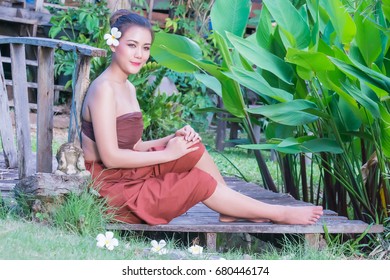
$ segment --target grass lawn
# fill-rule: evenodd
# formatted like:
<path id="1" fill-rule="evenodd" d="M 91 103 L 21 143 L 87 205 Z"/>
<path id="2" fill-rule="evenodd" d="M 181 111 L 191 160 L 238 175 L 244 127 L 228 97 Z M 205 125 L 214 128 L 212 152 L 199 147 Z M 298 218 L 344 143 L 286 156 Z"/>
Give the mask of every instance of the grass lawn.
<path id="1" fill-rule="evenodd" d="M 212 253 L 208 253 L 206 249 L 201 256 L 192 255 L 187 251 L 188 247 L 179 244 L 172 239 L 165 239 L 167 245 L 168 253 L 164 255 L 160 255 L 150 251 L 151 247 L 149 238 L 131 235 L 127 236 L 120 236 L 119 232 L 115 232 L 115 237 L 119 239 L 119 245 L 111 251 L 97 247 L 95 237 L 90 235 L 81 235 L 65 231 L 51 226 L 19 219 L 8 218 L 0 220 L 0 259 L 5 260 L 122 260 L 147 260 L 154 259 L 158 260 L 177 259 L 203 259 L 203 260 L 223 258 L 229 260 L 256 259 L 271 260 L 339 260 L 352 258 L 356 258 L 356 255 L 345 255 L 345 248 L 341 245 L 329 247 L 319 251 L 315 249 L 309 248 L 297 242 L 284 240 L 282 249 L 278 249 L 270 244 L 260 245 L 265 249 L 260 253 L 253 253 L 259 248 L 252 248 L 253 251 L 234 248 L 224 252 Z"/>

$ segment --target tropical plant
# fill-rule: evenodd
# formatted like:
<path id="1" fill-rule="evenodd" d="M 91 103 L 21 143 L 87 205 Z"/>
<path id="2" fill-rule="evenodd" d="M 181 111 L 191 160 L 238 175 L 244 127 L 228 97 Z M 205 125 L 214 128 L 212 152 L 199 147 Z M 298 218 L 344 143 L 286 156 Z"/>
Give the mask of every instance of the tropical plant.
<path id="1" fill-rule="evenodd" d="M 215 39 L 223 60 L 219 65 L 203 58 L 199 49 L 193 41 L 174 35 L 158 33 L 152 50 L 153 57 L 162 64 L 179 71 L 204 72 L 195 75 L 221 96 L 227 111 L 242 121 L 252 143 L 243 147 L 256 150 L 277 150 L 286 190 L 298 198 L 313 202 L 323 194 L 322 205 L 344 215 L 369 221 L 381 221 L 389 214 L 390 192 L 388 178 L 383 174 L 388 174 L 388 160 L 390 148 L 388 95 L 389 91 L 389 30 L 390 1 L 347 1 L 333 0 L 329 1 L 315 0 L 300 1 L 278 0 L 264 0 L 259 22 L 255 34 L 243 38 L 251 1 L 216 1 L 212 8 L 211 17 Z M 308 182 L 306 160 L 307 155 L 320 166 L 322 186 L 316 189 Z M 252 122 L 257 115 L 265 120 L 267 143 L 257 144 L 252 134 Z M 257 108 L 251 108 L 246 104 L 241 87 L 250 89 L 259 95 L 260 101 Z M 264 160 L 256 153 L 266 188 L 274 188 Z"/>
<path id="2" fill-rule="evenodd" d="M 104 0 L 94 4 L 82 0 L 77 8 L 70 8 L 66 10 L 52 10 L 53 15 L 50 20 L 51 26 L 49 33 L 50 38 L 58 38 L 62 40 L 74 42 L 108 50 L 109 49 L 104 39 L 104 34 L 109 32 L 109 21 L 110 11 L 107 6 L 107 2 Z M 71 52 L 65 52 L 58 49 L 55 53 L 55 73 L 57 77 L 62 74 L 69 77 L 65 87 L 68 87 L 72 82 L 71 77 L 74 70 L 76 56 Z M 91 59 L 91 80 L 96 77 L 108 66 L 110 59 L 103 57 L 95 57 Z"/>
<path id="3" fill-rule="evenodd" d="M 281 13 L 279 8 L 287 6 L 289 1 L 271 1 L 265 0 L 264 4 L 271 17 L 276 21 L 277 25 L 267 38 L 275 38 L 286 52 L 282 58 L 294 66 L 295 87 L 293 94 L 295 99 L 311 100 L 320 111 L 310 110 L 311 115 L 317 116 L 318 120 L 309 122 L 296 130 L 305 136 L 312 135 L 322 139 L 326 137 L 332 140 L 336 147 L 341 153 L 323 151 L 315 156 L 315 160 L 320 164 L 324 183 L 324 205 L 340 213 L 368 221 L 378 221 L 387 216 L 390 202 L 388 180 L 382 175 L 388 173 L 387 161 L 389 144 L 387 126 L 389 115 L 386 98 L 389 93 L 387 72 L 388 66 L 389 33 L 385 31 L 389 23 L 380 2 L 364 1 L 307 1 L 299 11 L 290 6 L 287 13 Z M 293 148 L 308 142 L 288 144 Z M 273 145 L 280 147 L 286 140 Z M 314 146 L 308 152 L 315 152 Z M 352 211 L 348 211 L 348 206 L 352 206 Z"/>

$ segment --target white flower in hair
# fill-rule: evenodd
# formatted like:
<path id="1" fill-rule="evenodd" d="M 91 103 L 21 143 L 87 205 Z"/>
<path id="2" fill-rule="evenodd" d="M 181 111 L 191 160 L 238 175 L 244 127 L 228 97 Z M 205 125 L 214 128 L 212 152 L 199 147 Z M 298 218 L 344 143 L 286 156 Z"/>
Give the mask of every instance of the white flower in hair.
<path id="1" fill-rule="evenodd" d="M 107 45 L 112 46 L 110 45 L 116 46 L 120 45 L 118 40 L 121 36 L 122 35 L 120 31 L 119 31 L 117 27 L 113 27 L 111 30 L 111 34 L 106 34 L 105 33 L 104 38 L 106 41 Z"/>

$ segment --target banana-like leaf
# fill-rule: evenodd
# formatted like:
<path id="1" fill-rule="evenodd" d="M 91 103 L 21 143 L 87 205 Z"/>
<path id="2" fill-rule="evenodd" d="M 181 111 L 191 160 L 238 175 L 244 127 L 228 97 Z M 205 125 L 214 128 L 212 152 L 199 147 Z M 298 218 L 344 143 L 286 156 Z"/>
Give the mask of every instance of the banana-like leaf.
<path id="1" fill-rule="evenodd" d="M 358 103 L 369 111 L 374 117 L 378 118 L 380 117 L 380 113 L 378 104 L 370 98 L 368 96 L 364 95 L 364 93 L 355 86 L 351 84 L 346 82 L 342 82 L 342 86 L 344 90 L 350 94 Z"/>
<path id="2" fill-rule="evenodd" d="M 226 31 L 230 32 L 238 36 L 242 37 L 246 29 L 251 7 L 251 0 L 216 0 L 214 3 L 210 13 L 210 16 L 213 30 L 216 31 L 220 34 L 226 39 Z"/>
<path id="3" fill-rule="evenodd" d="M 256 40 L 259 46 L 265 49 L 269 50 L 272 40 L 272 29 L 271 16 L 266 6 L 263 6 L 261 10 L 259 22 L 257 27 L 256 30 L 255 37 L 256 35 Z"/>
<path id="4" fill-rule="evenodd" d="M 381 55 L 382 51 L 382 32 L 378 29 L 376 24 L 368 17 L 362 14 L 362 11 L 358 10 L 354 16 L 355 23 L 357 28 L 357 32 L 355 38 L 356 43 L 365 62 L 367 66 L 371 67 L 371 64 Z M 362 4 L 360 9 L 363 9 Z"/>
<path id="5" fill-rule="evenodd" d="M 200 69 L 205 71 L 209 73 L 217 79 L 218 79 L 221 84 L 222 88 L 222 96 L 225 107 L 230 113 L 237 117 L 242 118 L 245 116 L 245 112 L 244 108 L 245 106 L 240 90 L 239 85 L 235 81 L 224 75 L 221 71 L 220 67 L 210 62 L 204 61 L 195 57 L 193 57 L 189 54 L 172 48 L 169 48 L 164 45 L 160 44 L 159 48 L 163 50 L 180 60 L 185 61 L 189 64 L 197 67 L 196 70 Z M 163 61 L 163 65 L 176 71 L 177 65 L 171 61 L 161 60 Z M 158 54 L 155 59 L 160 63 Z M 181 39 L 182 36 L 178 36 L 177 39 Z M 187 71 L 191 72 L 189 68 L 187 67 Z"/>
<path id="6" fill-rule="evenodd" d="M 292 139 L 289 139 L 291 145 L 286 145 L 284 141 L 278 144 L 259 144 L 239 145 L 237 146 L 242 148 L 254 150 L 275 150 L 279 152 L 287 154 L 310 153 L 314 153 L 327 152 L 335 154 L 339 154 L 344 152 L 343 150 L 335 140 L 326 138 L 318 138 L 300 142 L 298 138 L 295 143 Z"/>
<path id="7" fill-rule="evenodd" d="M 356 33 L 356 26 L 351 16 L 346 8 L 341 1 L 337 0 L 320 0 L 321 7 L 324 7 L 329 16 L 331 22 L 341 42 L 348 48 L 348 46 L 354 38 Z"/>
<path id="8" fill-rule="evenodd" d="M 159 32 L 155 34 L 155 38 L 151 48 L 151 56 L 160 64 L 169 68 L 173 69 L 178 72 L 193 72 L 199 70 L 194 64 L 171 53 L 166 51 L 166 49 L 170 49 L 178 52 L 183 53 L 191 57 L 195 60 L 202 60 L 202 52 L 199 46 L 193 41 L 186 37 L 174 34 L 170 34 L 163 32 Z"/>
<path id="9" fill-rule="evenodd" d="M 226 76 L 218 78 L 222 85 L 222 97 L 224 104 L 225 108 L 230 112 L 237 117 L 242 118 L 245 116 L 245 110 L 244 112 L 246 106 L 242 96 L 241 89 L 238 83 L 234 80 Z M 223 58 L 223 65 L 229 69 L 233 64 L 233 59 L 229 51 L 227 40 L 216 31 L 215 34 L 216 41 Z"/>
<path id="10" fill-rule="evenodd" d="M 390 21 L 390 0 L 383 0 L 381 1 L 382 3 L 382 9 L 385 16 L 388 21 Z"/>
<path id="11" fill-rule="evenodd" d="M 380 107 L 381 118 L 380 123 L 380 131 L 381 131 L 380 135 L 382 151 L 384 155 L 388 158 L 390 157 L 390 114 L 387 110 L 382 104 Z"/>
<path id="12" fill-rule="evenodd" d="M 280 26 L 283 33 L 288 39 L 292 47 L 296 48 L 301 49 L 308 47 L 311 41 L 311 35 L 309 27 L 306 21 L 292 4 L 290 0 L 263 0 L 263 5 L 265 5 L 275 21 Z"/>
<path id="13" fill-rule="evenodd" d="M 343 150 L 338 143 L 334 140 L 332 139 L 323 138 L 319 139 L 315 139 L 307 141 L 301 144 L 301 148 L 303 152 L 310 153 L 328 152 L 331 153 L 336 154 L 340 154 L 344 152 Z"/>
<path id="14" fill-rule="evenodd" d="M 218 96 L 222 97 L 222 91 L 221 84 L 218 79 L 210 75 L 205 74 L 195 73 L 194 75 L 196 79 L 202 83 L 208 88 L 214 91 Z"/>
<path id="15" fill-rule="evenodd" d="M 227 32 L 227 36 L 230 41 L 237 51 L 244 57 L 259 68 L 267 70 L 271 72 L 286 83 L 290 84 L 294 76 L 294 73 L 290 65 L 280 58 L 263 48 L 256 45 L 249 41 L 239 37 Z"/>
<path id="16" fill-rule="evenodd" d="M 316 108 L 318 107 L 315 104 L 306 100 L 298 99 L 287 102 L 270 105 L 261 106 L 256 108 L 247 108 L 246 111 L 250 113 L 258 115 L 262 115 L 270 119 L 275 122 L 286 125 L 292 126 L 296 126 L 311 123 L 318 120 L 318 116 L 308 113 L 302 110 Z"/>
<path id="17" fill-rule="evenodd" d="M 256 72 L 249 71 L 241 69 L 235 67 L 231 67 L 231 72 L 224 72 L 225 75 L 235 80 L 242 85 L 252 90 L 256 93 L 265 98 L 269 97 L 276 100 L 280 102 L 284 102 L 289 101 L 293 99 L 293 95 L 281 89 L 271 87 L 265 79 L 261 75 Z M 272 103 L 272 100 L 268 100 Z"/>
<path id="18" fill-rule="evenodd" d="M 355 60 L 351 59 L 354 65 L 348 64 L 338 59 L 330 57 L 330 60 L 341 70 L 359 79 L 374 85 L 387 91 L 390 92 L 390 78 L 367 67 L 361 64 Z"/>
<path id="19" fill-rule="evenodd" d="M 333 64 L 325 54 L 320 52 L 314 52 L 304 51 L 297 49 L 290 48 L 287 52 L 286 57 L 286 61 L 300 66 L 310 70 L 314 72 L 325 71 L 332 71 L 336 68 Z"/>
<path id="20" fill-rule="evenodd" d="M 298 145 L 296 146 L 283 147 L 279 147 L 278 144 L 249 144 L 247 145 L 237 145 L 237 147 L 238 147 L 251 150 L 275 150 L 281 153 L 288 154 L 296 154 L 301 153 L 301 150 L 300 150 Z"/>

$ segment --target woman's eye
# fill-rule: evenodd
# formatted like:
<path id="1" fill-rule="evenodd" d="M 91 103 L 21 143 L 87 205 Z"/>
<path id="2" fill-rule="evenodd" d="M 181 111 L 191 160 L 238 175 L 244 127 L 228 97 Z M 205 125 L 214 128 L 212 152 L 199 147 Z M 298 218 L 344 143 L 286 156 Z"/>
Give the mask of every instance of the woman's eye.
<path id="1" fill-rule="evenodd" d="M 149 51 L 150 49 L 150 47 L 144 47 L 144 50 Z"/>

